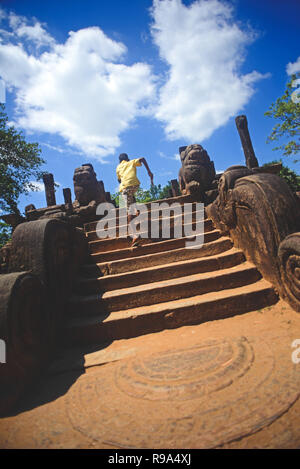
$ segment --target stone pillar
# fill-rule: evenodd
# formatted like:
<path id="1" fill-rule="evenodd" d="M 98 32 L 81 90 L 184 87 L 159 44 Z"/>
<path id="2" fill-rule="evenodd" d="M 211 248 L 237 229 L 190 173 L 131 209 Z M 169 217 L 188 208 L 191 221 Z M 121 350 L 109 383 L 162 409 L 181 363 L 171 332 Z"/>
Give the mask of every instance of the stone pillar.
<path id="1" fill-rule="evenodd" d="M 237 128 L 241 141 L 246 161 L 246 165 L 249 169 L 254 168 L 259 166 L 258 161 L 255 155 L 250 136 L 248 128 L 248 124 L 247 119 L 245 115 L 237 116 L 235 120 Z"/>
<path id="2" fill-rule="evenodd" d="M 111 203 L 112 203 L 111 195 L 110 192 L 105 192 L 106 202 Z"/>
<path id="3" fill-rule="evenodd" d="M 65 204 L 65 207 L 67 211 L 73 211 L 72 198 L 71 193 L 71 189 L 69 188 L 64 188 L 63 191 L 64 200 Z"/>
<path id="4" fill-rule="evenodd" d="M 63 191 L 64 200 L 65 204 L 72 204 L 71 192 L 70 188 L 64 188 Z"/>
<path id="5" fill-rule="evenodd" d="M 179 196 L 181 195 L 178 181 L 176 180 L 178 179 L 173 179 L 175 180 L 171 180 L 172 196 L 175 197 Z"/>
<path id="6" fill-rule="evenodd" d="M 56 205 L 55 189 L 54 184 L 54 179 L 53 174 L 49 173 L 47 173 L 43 175 L 43 180 L 45 187 L 46 198 L 47 204 L 48 207 Z"/>
<path id="7" fill-rule="evenodd" d="M 105 193 L 105 190 L 104 183 L 101 179 L 101 181 L 98 181 L 99 186 L 104 193 Z"/>
<path id="8" fill-rule="evenodd" d="M 101 203 L 106 201 L 106 194 L 103 181 L 97 181 L 97 197 L 96 201 L 97 203 Z"/>

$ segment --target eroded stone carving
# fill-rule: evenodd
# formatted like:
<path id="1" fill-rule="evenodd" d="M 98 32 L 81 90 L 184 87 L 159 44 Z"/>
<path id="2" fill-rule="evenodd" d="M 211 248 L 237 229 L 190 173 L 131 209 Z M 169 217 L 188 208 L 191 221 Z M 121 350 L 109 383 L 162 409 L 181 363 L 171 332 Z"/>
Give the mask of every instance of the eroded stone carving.
<path id="1" fill-rule="evenodd" d="M 70 293 L 73 282 L 79 267 L 84 261 L 88 255 L 87 241 L 82 229 L 73 227 L 69 224 L 57 219 L 43 219 L 19 225 L 13 233 L 11 244 L 9 264 L 9 271 L 14 272 L 22 270 L 29 270 L 37 274 L 51 294 L 51 298 L 59 302 Z"/>
<path id="2" fill-rule="evenodd" d="M 296 232 L 288 236 L 281 242 L 279 246 L 278 253 L 280 265 L 281 276 L 284 282 L 285 290 L 288 295 L 290 304 L 294 307 L 294 309 L 300 312 L 300 232 Z"/>
<path id="3" fill-rule="evenodd" d="M 196 194 L 202 198 L 204 197 L 204 193 L 211 188 L 212 181 L 214 180 L 216 175 L 214 165 L 206 151 L 200 144 L 194 144 L 184 147 L 180 147 L 180 157 L 182 165 L 179 172 L 179 185 L 182 194 L 192 195 Z"/>
<path id="4" fill-rule="evenodd" d="M 96 174 L 91 164 L 85 164 L 75 169 L 73 178 L 74 184 L 74 189 L 76 200 L 80 206 L 87 206 L 90 202 L 95 201 L 98 205 L 98 203 L 105 202 L 105 192 L 104 192 L 101 184 L 97 180 Z"/>
<path id="5" fill-rule="evenodd" d="M 74 227 L 68 223 L 55 219 L 44 219 L 20 224 L 15 230 L 9 247 L 6 262 L 8 273 L 0 275 L 0 337 L 7 345 L 7 366 L 0 366 L 0 413 L 8 410 L 16 401 L 35 375 L 50 357 L 56 345 L 61 339 L 61 335 L 66 319 L 65 309 L 67 300 L 71 294 L 80 266 L 88 262 L 89 253 L 87 239 L 82 229 Z"/>
<path id="6" fill-rule="evenodd" d="M 296 293 L 300 275 L 298 266 L 299 260 L 299 239 L 296 232 L 300 231 L 300 209 L 298 201 L 284 180 L 277 175 L 264 173 L 256 174 L 251 169 L 244 167 L 233 167 L 226 171 L 219 180 L 219 196 L 213 203 L 206 208 L 208 216 L 212 218 L 217 228 L 224 232 L 228 232 L 233 240 L 235 245 L 243 250 L 247 258 L 255 264 L 266 279 L 272 283 L 283 298 L 290 302 L 294 309 L 300 311 L 300 303 Z M 286 248 L 291 253 L 291 246 L 294 246 L 294 253 L 287 257 Z"/>
<path id="7" fill-rule="evenodd" d="M 0 365 L 0 415 L 7 413 L 20 397 L 26 387 L 38 371 L 43 363 L 47 354 L 47 338 L 49 322 L 44 309 L 45 303 L 44 286 L 37 276 L 27 271 L 0 275 L 0 336 L 6 346 L 6 363 Z"/>
<path id="8" fill-rule="evenodd" d="M 72 204 L 72 199 L 71 190 L 67 188 L 63 190 L 65 203 L 58 205 L 49 205 L 49 198 L 47 194 L 47 200 L 48 206 L 37 210 L 34 205 L 30 205 L 25 208 L 26 219 L 22 219 L 19 223 L 25 221 L 35 221 L 41 219 L 58 219 L 66 222 L 73 226 L 81 227 L 85 224 L 96 219 L 96 208 L 99 203 L 107 201 L 110 194 L 105 192 L 103 181 L 97 181 L 96 175 L 91 164 L 85 164 L 74 170 L 74 182 L 75 200 Z M 48 184 L 48 180 L 46 177 L 46 183 Z M 55 202 L 54 198 L 51 202 Z"/>

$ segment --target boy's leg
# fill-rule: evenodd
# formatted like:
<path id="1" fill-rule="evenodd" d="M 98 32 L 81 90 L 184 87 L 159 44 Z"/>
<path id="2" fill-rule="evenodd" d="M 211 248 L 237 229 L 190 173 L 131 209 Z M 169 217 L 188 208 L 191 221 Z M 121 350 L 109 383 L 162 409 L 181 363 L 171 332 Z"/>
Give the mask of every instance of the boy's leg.
<path id="1" fill-rule="evenodd" d="M 128 210 L 131 205 L 136 203 L 135 194 L 139 188 L 139 186 L 133 186 L 125 189 L 122 193 L 126 200 L 126 204 L 127 212 L 128 213 Z M 132 246 L 136 246 L 140 240 L 139 236 L 135 236 L 132 242 Z M 128 225 L 131 222 L 135 215 L 131 214 L 128 214 Z"/>

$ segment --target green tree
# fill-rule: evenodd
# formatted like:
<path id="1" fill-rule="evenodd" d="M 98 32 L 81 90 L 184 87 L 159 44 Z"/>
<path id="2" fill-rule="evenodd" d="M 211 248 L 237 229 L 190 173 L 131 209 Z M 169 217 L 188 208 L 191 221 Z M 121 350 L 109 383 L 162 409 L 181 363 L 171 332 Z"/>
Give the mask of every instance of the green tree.
<path id="1" fill-rule="evenodd" d="M 42 175 L 39 167 L 45 162 L 40 156 L 41 150 L 37 143 L 27 143 L 22 134 L 13 127 L 8 125 L 8 118 L 6 113 L 4 104 L 0 103 L 0 213 L 13 213 L 19 216 L 18 201 L 21 194 L 27 194 L 31 191 L 36 189 L 34 185 L 31 181 L 41 179 Z M 0 224 L 0 243 L 4 244 L 4 239 L 6 241 L 9 229 L 6 224 Z"/>
<path id="2" fill-rule="evenodd" d="M 169 196 L 169 192 L 171 188 L 171 184 L 169 181 L 166 186 L 156 185 L 151 186 L 149 190 L 144 190 L 141 188 L 136 192 L 135 197 L 137 203 L 145 203 L 166 198 Z M 118 192 L 114 194 L 112 194 L 111 198 L 116 201 L 116 205 L 119 206 L 119 203 L 120 193 Z"/>
<path id="3" fill-rule="evenodd" d="M 0 250 L 11 238 L 12 228 L 4 222 L 0 220 Z"/>
<path id="4" fill-rule="evenodd" d="M 291 170 L 288 166 L 282 165 L 282 168 L 279 173 L 279 176 L 283 178 L 287 183 L 292 191 L 295 192 L 300 191 L 300 177 L 295 171 Z M 264 164 L 263 167 L 269 166 L 275 164 L 279 163 L 283 164 L 281 160 L 277 161 L 274 161 Z"/>
<path id="5" fill-rule="evenodd" d="M 28 194 L 30 191 L 35 190 L 35 186 L 30 182 L 34 179 L 38 180 L 42 177 L 42 173 L 39 167 L 46 162 L 40 157 L 41 149 L 37 143 L 27 143 L 22 134 L 12 126 L 7 126 L 8 118 L 4 110 L 4 104 L 0 104 L 0 211 L 19 214 L 17 205 L 20 194 Z"/>
<path id="6" fill-rule="evenodd" d="M 152 185 L 149 190 L 144 190 L 140 188 L 137 192 L 135 197 L 138 204 L 139 203 L 145 203 L 149 202 L 166 198 L 169 196 L 169 191 L 171 188 L 171 184 L 169 181 L 167 185 L 163 187 L 159 184 L 160 185 Z"/>
<path id="7" fill-rule="evenodd" d="M 269 109 L 265 114 L 267 116 L 278 120 L 267 140 L 268 143 L 276 141 L 282 138 L 287 142 L 273 149 L 283 151 L 283 155 L 287 156 L 299 154 L 300 150 L 300 103 L 297 96 L 298 92 L 295 87 L 295 83 L 300 77 L 300 73 L 299 73 L 292 76 L 283 95 L 277 99 L 275 103 L 272 103 Z M 299 161 L 297 158 L 295 162 Z"/>

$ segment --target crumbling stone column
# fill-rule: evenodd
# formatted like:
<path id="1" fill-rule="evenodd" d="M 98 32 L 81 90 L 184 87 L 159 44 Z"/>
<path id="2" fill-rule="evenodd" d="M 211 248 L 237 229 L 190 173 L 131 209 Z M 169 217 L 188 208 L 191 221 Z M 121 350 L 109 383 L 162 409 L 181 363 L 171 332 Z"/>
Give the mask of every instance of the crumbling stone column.
<path id="1" fill-rule="evenodd" d="M 111 195 L 110 192 L 105 192 L 105 194 L 106 202 L 111 203 L 112 203 Z"/>
<path id="2" fill-rule="evenodd" d="M 246 166 L 251 169 L 259 166 L 258 161 L 255 155 L 250 136 L 248 128 L 248 124 L 247 119 L 245 115 L 237 116 L 235 120 L 237 128 L 241 141 L 246 161 Z"/>
<path id="3" fill-rule="evenodd" d="M 105 190 L 104 183 L 103 181 L 98 181 L 98 186 L 99 198 L 99 202 L 105 202 L 106 200 L 106 194 Z"/>
<path id="4" fill-rule="evenodd" d="M 178 181 L 176 180 L 178 179 L 173 179 L 175 180 L 171 180 L 171 184 L 172 196 L 175 197 L 179 196 L 181 195 Z"/>
<path id="5" fill-rule="evenodd" d="M 63 193 L 65 204 L 72 204 L 72 201 L 71 192 L 70 188 L 64 188 L 63 191 Z"/>
<path id="6" fill-rule="evenodd" d="M 48 207 L 56 205 L 55 188 L 54 183 L 54 179 L 53 174 L 49 173 L 47 173 L 43 175 L 43 180 L 45 187 L 46 199 L 47 205 Z"/>
<path id="7" fill-rule="evenodd" d="M 65 209 L 69 212 L 67 213 L 73 212 L 73 208 L 72 199 L 71 189 L 69 188 L 64 188 L 63 191 L 64 200 L 65 204 Z"/>

